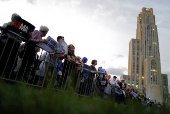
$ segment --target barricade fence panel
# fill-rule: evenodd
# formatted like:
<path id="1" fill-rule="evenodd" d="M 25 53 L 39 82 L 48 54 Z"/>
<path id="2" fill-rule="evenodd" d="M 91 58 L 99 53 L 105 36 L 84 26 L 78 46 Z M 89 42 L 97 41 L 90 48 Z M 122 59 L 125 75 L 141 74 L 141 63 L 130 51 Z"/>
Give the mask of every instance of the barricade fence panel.
<path id="1" fill-rule="evenodd" d="M 101 85 L 99 80 L 97 79 L 95 74 L 91 73 L 91 67 L 85 64 L 84 65 L 83 67 L 79 64 L 73 61 L 71 61 L 66 58 L 61 58 L 60 55 L 54 54 L 49 53 L 44 50 L 39 48 L 36 44 L 35 42 L 30 41 L 26 41 L 11 33 L 3 33 L 2 31 L 0 42 L 0 78 L 6 80 L 23 83 L 30 85 L 35 86 L 42 88 L 50 88 L 58 90 L 72 91 L 74 93 L 78 95 L 88 96 L 91 97 L 95 95 L 98 96 L 103 96 L 104 92 L 104 86 Z"/>
<path id="2" fill-rule="evenodd" d="M 92 94 L 95 90 L 96 85 L 95 84 L 95 74 L 92 74 L 89 69 L 87 65 L 86 65 L 83 69 L 81 65 L 67 59 L 60 58 L 60 56 L 56 54 L 51 54 L 42 49 L 37 54 L 37 50 L 39 50 L 39 47 L 35 45 L 37 44 L 35 42 L 27 41 L 26 42 L 22 41 L 19 37 L 14 35 L 10 33 L 6 33 L 3 37 L 1 34 L 0 47 L 0 78 L 6 80 L 17 82 L 39 87 L 42 88 L 46 88 L 48 87 L 59 90 L 66 90 L 74 92 L 74 93 L 86 96 L 92 96 Z M 60 67 L 59 69 L 59 65 L 60 63 Z"/>
<path id="3" fill-rule="evenodd" d="M 105 89 L 106 85 L 102 85 L 99 76 L 96 77 L 96 74 L 91 73 L 91 67 L 85 64 L 84 65 L 83 67 L 79 64 L 74 61 L 71 61 L 66 58 L 60 57 L 60 55 L 58 54 L 53 54 L 49 53 L 42 49 L 40 49 L 36 43 L 31 41 L 25 41 L 25 42 L 19 38 L 19 37 L 12 34 L 7 34 L 9 35 L 1 35 L 0 46 L 0 78 L 6 80 L 8 80 L 16 82 L 23 83 L 41 88 L 51 88 L 57 90 L 71 91 L 72 92 L 78 95 L 86 96 L 91 97 L 99 97 L 97 96 L 103 97 L 105 94 Z"/>
<path id="4" fill-rule="evenodd" d="M 116 88 L 108 84 L 104 78 L 104 74 L 101 74 L 97 75 L 91 72 L 91 66 L 89 66 L 85 64 L 83 65 L 71 60 L 68 60 L 66 56 L 61 58 L 59 54 L 50 53 L 40 48 L 37 43 L 30 41 L 26 41 L 13 34 L 9 33 L 5 33 L 2 31 L 0 35 L 0 79 L 14 82 L 21 83 L 40 88 L 40 89 L 45 88 L 47 88 L 55 90 L 68 91 L 74 94 L 84 96 L 96 98 L 100 97 L 103 98 L 108 98 L 108 96 L 113 96 L 117 99 L 116 100 L 120 98 L 120 97 L 116 92 Z M 127 98 L 130 96 L 129 93 L 126 93 Z M 133 104 L 133 99 L 132 102 Z"/>

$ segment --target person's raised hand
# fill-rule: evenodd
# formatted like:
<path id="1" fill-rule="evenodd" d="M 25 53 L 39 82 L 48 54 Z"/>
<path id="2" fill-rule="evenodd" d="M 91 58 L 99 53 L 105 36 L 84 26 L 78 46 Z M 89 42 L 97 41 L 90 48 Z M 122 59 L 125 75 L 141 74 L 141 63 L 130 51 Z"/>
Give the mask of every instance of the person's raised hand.
<path id="1" fill-rule="evenodd" d="M 48 41 L 45 39 L 43 39 L 43 43 L 48 44 Z"/>
<path id="2" fill-rule="evenodd" d="M 59 52 L 59 54 L 64 54 L 65 52 L 64 50 L 63 52 Z"/>
<path id="3" fill-rule="evenodd" d="M 60 54 L 60 57 L 64 57 L 64 54 Z"/>
<path id="4" fill-rule="evenodd" d="M 14 22 L 9 22 L 8 21 L 7 26 L 14 26 Z"/>
<path id="5" fill-rule="evenodd" d="M 31 33 L 30 31 L 29 36 L 32 37 L 32 32 Z"/>
<path id="6" fill-rule="evenodd" d="M 101 71 L 96 72 L 99 73 L 101 73 Z"/>
<path id="7" fill-rule="evenodd" d="M 69 55 L 67 56 L 68 60 L 71 60 L 71 57 Z"/>

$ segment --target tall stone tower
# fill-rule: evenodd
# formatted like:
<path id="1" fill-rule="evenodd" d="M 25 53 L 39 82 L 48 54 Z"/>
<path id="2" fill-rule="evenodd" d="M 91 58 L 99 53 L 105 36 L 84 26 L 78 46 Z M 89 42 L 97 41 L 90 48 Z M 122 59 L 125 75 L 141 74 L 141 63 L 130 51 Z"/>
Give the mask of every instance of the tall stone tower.
<path id="1" fill-rule="evenodd" d="M 132 39 L 129 44 L 129 58 L 128 75 L 130 80 L 130 84 L 127 85 L 131 86 L 129 85 L 135 86 L 138 91 L 139 92 L 143 94 L 147 97 L 153 100 L 157 100 L 159 102 L 163 102 L 163 92 L 162 85 L 163 81 L 161 75 L 161 69 L 160 58 L 159 47 L 158 34 L 157 27 L 155 23 L 155 15 L 153 14 L 153 10 L 152 8 L 146 9 L 148 8 L 142 8 L 142 13 L 141 11 L 137 18 L 137 22 L 136 39 Z"/>

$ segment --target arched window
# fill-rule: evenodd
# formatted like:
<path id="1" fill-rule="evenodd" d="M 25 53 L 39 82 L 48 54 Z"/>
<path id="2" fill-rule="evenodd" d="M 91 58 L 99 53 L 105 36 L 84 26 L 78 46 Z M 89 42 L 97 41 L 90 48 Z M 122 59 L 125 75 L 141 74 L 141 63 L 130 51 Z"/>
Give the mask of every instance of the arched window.
<path id="1" fill-rule="evenodd" d="M 157 68 L 156 61 L 154 59 L 151 61 L 151 65 L 152 69 L 156 69 Z"/>
<path id="2" fill-rule="evenodd" d="M 155 60 L 153 59 L 151 62 L 151 83 L 157 84 L 157 65 Z"/>
<path id="3" fill-rule="evenodd" d="M 146 23 L 148 23 L 149 25 L 150 21 L 150 16 L 148 14 L 146 17 Z"/>

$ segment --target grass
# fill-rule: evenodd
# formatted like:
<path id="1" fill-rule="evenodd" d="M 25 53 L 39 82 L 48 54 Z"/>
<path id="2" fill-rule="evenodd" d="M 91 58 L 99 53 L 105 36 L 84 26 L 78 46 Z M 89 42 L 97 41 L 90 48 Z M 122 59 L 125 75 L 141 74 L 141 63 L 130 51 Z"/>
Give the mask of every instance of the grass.
<path id="1" fill-rule="evenodd" d="M 84 114 L 88 113 L 90 114 L 94 113 L 99 114 L 166 114 L 170 113 L 168 108 L 165 108 L 160 110 L 156 108 L 154 108 L 143 106 L 138 102 L 130 100 L 126 100 L 127 104 L 125 105 L 122 104 L 118 105 L 112 100 L 107 101 L 109 100 L 96 99 L 78 96 L 74 95 L 69 92 L 65 92 L 50 90 L 51 89 L 41 90 L 41 91 L 32 87 L 24 86 L 26 85 L 16 84 L 9 84 L 2 82 L 0 82 L 0 114 L 69 114 Z"/>

